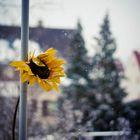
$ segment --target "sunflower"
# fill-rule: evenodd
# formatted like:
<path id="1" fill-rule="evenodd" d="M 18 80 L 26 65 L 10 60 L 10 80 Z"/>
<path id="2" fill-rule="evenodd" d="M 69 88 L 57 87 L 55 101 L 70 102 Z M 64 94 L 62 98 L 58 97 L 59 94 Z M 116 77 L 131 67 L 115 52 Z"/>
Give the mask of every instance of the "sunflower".
<path id="1" fill-rule="evenodd" d="M 28 82 L 30 86 L 31 84 L 32 86 L 35 82 L 39 82 L 38 83 L 41 87 L 47 91 L 49 91 L 53 89 L 54 88 L 57 92 L 58 90 L 58 86 L 60 83 L 60 78 L 64 76 L 65 75 L 64 70 L 62 66 L 65 62 L 64 60 L 57 59 L 56 55 L 55 57 L 56 50 L 52 48 L 49 48 L 49 49 L 35 57 L 34 55 L 35 54 L 30 52 L 29 55 L 28 60 L 26 61 L 14 61 L 9 65 L 16 67 L 16 70 L 19 70 L 20 72 L 21 81 L 24 82 Z"/>

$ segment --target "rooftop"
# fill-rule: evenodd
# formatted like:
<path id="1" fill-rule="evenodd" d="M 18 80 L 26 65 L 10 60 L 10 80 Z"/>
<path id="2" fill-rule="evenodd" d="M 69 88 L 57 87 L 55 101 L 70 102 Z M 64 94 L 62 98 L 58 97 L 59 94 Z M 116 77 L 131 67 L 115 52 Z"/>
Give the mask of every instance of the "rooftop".
<path id="1" fill-rule="evenodd" d="M 30 27 L 29 32 L 29 39 L 38 43 L 43 51 L 50 47 L 52 47 L 56 49 L 62 53 L 61 55 L 65 57 L 67 57 L 66 51 L 67 52 L 69 48 L 70 47 L 68 47 L 72 39 L 74 34 L 75 34 L 75 29 L 56 29 L 52 28 L 38 27 Z M 10 26 L 0 25 L 0 39 L 5 39 L 12 43 L 16 39 L 20 39 L 20 27 L 18 26 Z"/>
<path id="2" fill-rule="evenodd" d="M 135 50 L 134 52 L 133 52 L 137 61 L 139 67 L 140 69 L 140 52 Z"/>

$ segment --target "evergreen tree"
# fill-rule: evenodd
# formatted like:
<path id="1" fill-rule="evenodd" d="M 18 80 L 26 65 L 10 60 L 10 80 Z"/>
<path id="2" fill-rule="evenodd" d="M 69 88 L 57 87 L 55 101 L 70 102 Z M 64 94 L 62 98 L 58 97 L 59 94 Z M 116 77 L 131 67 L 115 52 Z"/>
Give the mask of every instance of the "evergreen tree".
<path id="1" fill-rule="evenodd" d="M 67 68 L 66 72 L 67 78 L 71 81 L 69 85 L 67 86 L 63 86 L 62 88 L 63 92 L 63 96 L 61 100 L 59 100 L 59 109 L 61 109 L 62 115 L 60 112 L 60 118 L 64 118 L 63 119 L 60 123 L 61 126 L 63 127 L 64 131 L 68 131 L 66 132 L 73 131 L 79 131 L 79 129 L 85 131 L 84 129 L 85 127 L 81 123 L 83 116 L 83 111 L 84 113 L 86 109 L 86 105 L 88 104 L 87 96 L 89 88 L 89 82 L 91 82 L 90 78 L 89 77 L 89 72 L 91 67 L 89 61 L 87 54 L 87 49 L 86 51 L 84 39 L 82 35 L 82 27 L 80 23 L 81 22 L 78 22 L 77 27 L 77 29 L 73 38 L 70 45 L 69 58 L 67 62 Z M 62 126 L 62 123 L 63 124 L 65 125 Z"/>
<path id="2" fill-rule="evenodd" d="M 115 40 L 112 36 L 112 34 L 110 30 L 110 25 L 108 15 L 106 15 L 103 22 L 99 35 L 96 39 L 97 43 L 98 50 L 96 54 L 93 58 L 93 70 L 92 74 L 94 89 L 94 95 L 89 98 L 89 100 L 93 103 L 92 105 L 96 110 L 98 113 L 95 120 L 94 120 L 93 124 L 96 130 L 105 130 L 114 129 L 117 127 L 113 126 L 118 117 L 121 117 L 123 108 L 123 98 L 124 98 L 126 94 L 120 84 L 121 81 L 123 76 L 120 73 L 116 64 L 116 59 L 114 58 L 114 54 L 116 49 L 116 45 Z M 112 125 L 112 129 L 111 127 L 110 125 Z"/>
<path id="3" fill-rule="evenodd" d="M 82 34 L 82 27 L 80 23 L 81 22 L 78 22 L 77 27 L 77 29 L 72 41 L 70 45 L 70 54 L 69 60 L 67 64 L 69 64 L 66 66 L 68 66 L 66 74 L 69 79 L 71 80 L 71 85 L 70 83 L 69 88 L 66 88 L 66 94 L 68 94 L 71 99 L 76 102 L 76 106 L 74 107 L 78 107 L 78 102 L 81 108 L 81 103 L 82 99 L 84 100 L 87 93 L 89 80 L 89 71 L 91 67 L 89 63 L 89 61 L 87 55 L 87 51 L 85 47 L 85 43 Z"/>

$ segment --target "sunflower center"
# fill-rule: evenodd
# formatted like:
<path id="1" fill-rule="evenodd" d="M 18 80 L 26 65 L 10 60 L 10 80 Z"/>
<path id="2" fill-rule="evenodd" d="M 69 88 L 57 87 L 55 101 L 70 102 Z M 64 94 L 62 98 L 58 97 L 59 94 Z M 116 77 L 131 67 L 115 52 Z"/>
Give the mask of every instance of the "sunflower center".
<path id="1" fill-rule="evenodd" d="M 31 59 L 29 64 L 28 64 L 32 72 L 35 76 L 38 75 L 39 77 L 39 78 L 43 79 L 47 79 L 49 77 L 50 73 L 50 71 L 47 65 L 45 63 L 45 66 L 39 66 L 35 63 L 34 63 L 32 59 Z"/>

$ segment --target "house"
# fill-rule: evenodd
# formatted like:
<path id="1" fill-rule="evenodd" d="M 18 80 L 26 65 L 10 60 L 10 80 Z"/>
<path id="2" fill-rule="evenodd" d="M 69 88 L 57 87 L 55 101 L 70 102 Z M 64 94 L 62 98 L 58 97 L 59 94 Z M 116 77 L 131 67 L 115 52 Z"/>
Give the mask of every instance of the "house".
<path id="1" fill-rule="evenodd" d="M 126 77 L 124 81 L 122 83 L 124 87 L 125 87 L 128 94 L 125 100 L 127 103 L 127 101 L 131 101 L 136 99 L 140 99 L 140 51 L 138 50 L 134 50 L 136 51 L 133 51 L 129 59 L 128 60 L 128 61 L 125 68 L 125 77 Z"/>
<path id="2" fill-rule="evenodd" d="M 56 124 L 56 118 L 54 117 L 54 113 L 56 110 L 56 102 L 60 94 L 53 91 L 50 92 L 52 93 L 47 93 L 37 85 L 28 88 L 28 95 L 29 111 L 29 116 L 33 117 L 34 114 L 34 121 L 36 122 L 40 122 L 45 125 L 47 122 L 47 126 Z M 55 29 L 40 27 L 31 27 L 29 31 L 29 40 L 37 42 L 40 46 L 41 50 L 43 51 L 50 47 L 52 47 L 58 50 L 61 57 L 67 58 L 69 49 L 69 46 L 75 32 L 75 30 L 73 29 Z M 5 96 L 10 98 L 12 97 L 17 98 L 19 95 L 19 72 L 15 72 L 14 69 L 7 64 L 3 63 L 0 63 L 0 96 Z M 13 47 L 13 43 L 16 39 L 20 39 L 20 27 L 14 26 L 6 26 L 0 25 L 0 39 L 4 39 L 8 41 L 9 43 L 9 47 L 11 48 Z"/>

